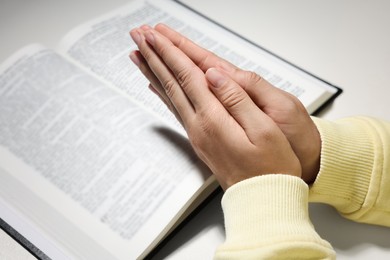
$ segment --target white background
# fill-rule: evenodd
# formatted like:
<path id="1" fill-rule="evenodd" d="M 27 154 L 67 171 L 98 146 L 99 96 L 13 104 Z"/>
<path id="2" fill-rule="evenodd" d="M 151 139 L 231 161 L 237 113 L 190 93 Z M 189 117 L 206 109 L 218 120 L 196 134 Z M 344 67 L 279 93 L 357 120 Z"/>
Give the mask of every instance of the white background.
<path id="1" fill-rule="evenodd" d="M 344 93 L 319 116 L 328 119 L 334 119 L 352 115 L 370 115 L 390 120 L 390 105 L 388 100 L 390 96 L 390 15 L 390 2 L 385 0 L 326 0 L 297 0 L 293 1 L 281 0 L 266 1 L 262 0 L 182 0 L 194 8 L 280 56 L 329 82 L 343 88 Z M 129 2 L 124 0 L 53 1 L 45 0 L 0 0 L 0 62 L 21 47 L 33 42 L 39 42 L 54 48 L 64 34 L 79 24 Z M 390 229 L 381 227 L 358 224 L 343 219 L 331 208 L 319 205 L 312 205 L 310 211 L 312 220 L 319 234 L 333 245 L 338 254 L 338 259 L 390 259 Z M 156 258 L 183 259 L 211 259 L 215 248 L 224 240 L 222 212 L 219 203 L 221 196 L 217 196 L 160 251 Z M 0 229 L 0 259 L 29 259 L 29 255 Z"/>

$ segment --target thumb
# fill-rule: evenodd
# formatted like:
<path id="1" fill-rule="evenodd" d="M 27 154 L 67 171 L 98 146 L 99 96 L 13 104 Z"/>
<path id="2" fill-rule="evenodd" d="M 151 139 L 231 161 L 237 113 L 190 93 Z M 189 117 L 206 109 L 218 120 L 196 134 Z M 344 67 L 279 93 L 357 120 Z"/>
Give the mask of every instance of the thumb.
<path id="1" fill-rule="evenodd" d="M 205 74 L 207 79 L 211 84 L 211 89 L 216 97 L 230 114 L 243 129 L 247 134 L 248 138 L 253 142 L 256 135 L 261 128 L 267 125 L 264 121 L 268 122 L 271 120 L 252 100 L 242 87 L 226 75 L 222 73 L 215 68 L 209 68 Z"/>
<path id="2" fill-rule="evenodd" d="M 291 99 L 291 95 L 284 91 L 274 86 L 265 79 L 259 75 L 254 72 L 242 70 L 237 68 L 235 69 L 230 69 L 228 75 L 233 80 L 245 90 L 253 101 L 258 106 L 262 109 L 266 107 L 271 104 L 289 102 Z"/>

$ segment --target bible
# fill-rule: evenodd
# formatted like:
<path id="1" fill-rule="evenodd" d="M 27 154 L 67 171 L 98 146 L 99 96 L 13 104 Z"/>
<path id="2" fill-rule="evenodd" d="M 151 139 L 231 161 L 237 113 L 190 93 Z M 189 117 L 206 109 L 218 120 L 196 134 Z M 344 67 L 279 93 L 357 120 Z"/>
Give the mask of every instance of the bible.
<path id="1" fill-rule="evenodd" d="M 209 196 L 218 186 L 212 174 L 195 155 L 187 139 L 185 131 L 166 107 L 147 87 L 148 82 L 127 57 L 135 47 L 128 34 L 131 29 L 146 24 L 164 23 L 188 37 L 200 45 L 244 69 L 255 71 L 276 86 L 298 97 L 311 115 L 318 111 L 341 93 L 340 89 L 304 71 L 174 0 L 134 0 L 127 5 L 79 26 L 63 37 L 55 51 L 38 44 L 28 45 L 0 64 L 0 217 L 51 259 L 143 259 Z"/>

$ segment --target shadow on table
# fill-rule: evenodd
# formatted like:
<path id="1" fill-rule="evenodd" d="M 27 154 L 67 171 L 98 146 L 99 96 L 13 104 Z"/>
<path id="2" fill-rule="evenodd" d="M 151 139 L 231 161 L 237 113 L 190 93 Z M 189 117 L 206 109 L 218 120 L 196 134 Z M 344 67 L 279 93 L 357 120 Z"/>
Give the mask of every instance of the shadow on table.
<path id="1" fill-rule="evenodd" d="M 322 238 L 330 242 L 335 249 L 336 250 L 348 251 L 348 255 L 358 255 L 360 251 L 373 246 L 383 248 L 390 253 L 390 228 L 381 226 L 359 223 L 343 218 L 336 210 L 329 206 L 318 204 L 311 204 L 309 209 L 311 219 L 316 230 Z"/>

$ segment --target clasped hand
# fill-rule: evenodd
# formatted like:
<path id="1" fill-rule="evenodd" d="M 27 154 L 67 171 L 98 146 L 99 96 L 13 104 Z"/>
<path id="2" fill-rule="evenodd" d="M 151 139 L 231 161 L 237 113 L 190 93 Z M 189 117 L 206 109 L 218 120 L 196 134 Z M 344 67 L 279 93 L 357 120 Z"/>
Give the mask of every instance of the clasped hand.
<path id="1" fill-rule="evenodd" d="M 159 96 L 182 124 L 196 153 L 208 166 L 215 175 L 224 190 L 238 182 L 256 176 L 268 174 L 287 174 L 303 178 L 306 182 L 312 182 L 318 172 L 321 141 L 317 129 L 299 100 L 287 93 L 273 86 L 257 74 L 242 70 L 197 45 L 165 25 L 160 24 L 155 27 L 144 26 L 134 29 L 130 33 L 139 50 L 131 52 L 130 57 L 150 82 L 149 88 Z"/>

